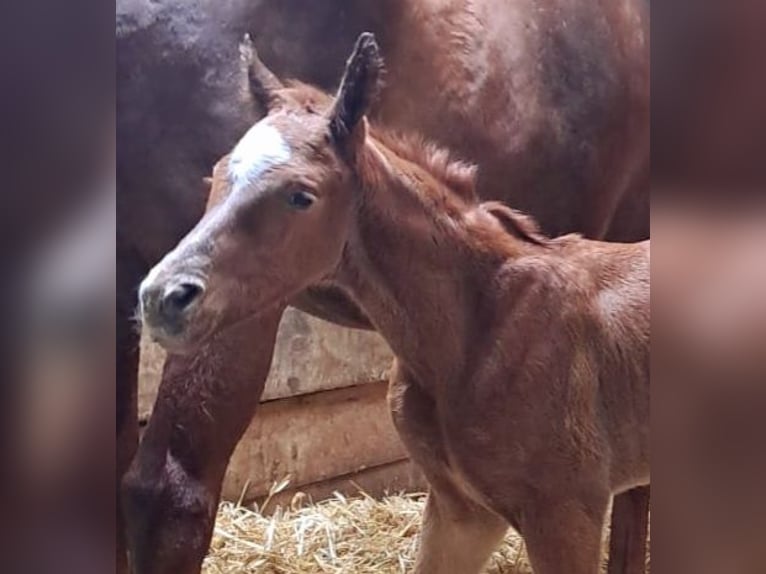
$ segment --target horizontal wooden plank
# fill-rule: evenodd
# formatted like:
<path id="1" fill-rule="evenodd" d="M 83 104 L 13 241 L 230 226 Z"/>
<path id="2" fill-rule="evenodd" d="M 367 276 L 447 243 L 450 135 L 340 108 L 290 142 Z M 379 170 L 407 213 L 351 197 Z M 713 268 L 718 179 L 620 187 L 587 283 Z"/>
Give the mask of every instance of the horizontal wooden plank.
<path id="1" fill-rule="evenodd" d="M 246 489 L 245 497 L 253 498 L 267 494 L 271 486 L 289 476 L 295 488 L 407 458 L 406 454 L 391 421 L 386 399 L 387 382 L 380 382 L 268 402 L 262 405 L 233 455 L 225 478 L 223 495 L 229 499 L 238 499 Z"/>
<path id="2" fill-rule="evenodd" d="M 271 371 L 261 400 L 266 401 L 357 385 L 385 379 L 393 357 L 386 343 L 375 333 L 344 328 L 315 318 L 294 309 L 288 309 L 283 316 L 279 331 Z M 141 345 L 141 361 L 139 379 L 139 417 L 146 418 L 150 414 L 161 377 L 165 354 L 159 346 L 143 338 Z"/>
<path id="3" fill-rule="evenodd" d="M 348 497 L 357 496 L 363 493 L 376 498 L 380 498 L 386 495 L 404 492 L 426 492 L 428 487 L 425 477 L 418 467 L 408 459 L 397 461 L 369 468 L 353 473 L 302 486 L 298 488 L 290 486 L 269 497 L 265 507 L 263 505 L 268 497 L 262 496 L 252 499 L 244 499 L 243 502 L 256 502 L 263 513 L 268 514 L 280 506 L 301 506 L 329 498 L 336 492 Z M 240 500 L 235 497 L 232 501 Z"/>
<path id="4" fill-rule="evenodd" d="M 264 401 L 356 385 L 386 379 L 392 360 L 392 354 L 388 346 L 377 333 L 340 327 L 293 309 L 288 309 L 283 316 L 277 338 L 274 359 L 263 397 Z"/>

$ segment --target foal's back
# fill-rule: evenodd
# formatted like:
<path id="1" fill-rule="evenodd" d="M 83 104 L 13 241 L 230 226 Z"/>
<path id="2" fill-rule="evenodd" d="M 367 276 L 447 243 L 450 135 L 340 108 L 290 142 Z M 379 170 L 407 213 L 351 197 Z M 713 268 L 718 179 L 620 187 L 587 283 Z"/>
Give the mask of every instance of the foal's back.
<path id="1" fill-rule="evenodd" d="M 650 241 L 624 244 L 587 240 L 576 235 L 554 240 L 536 254 L 512 262 L 510 275 L 506 287 L 512 309 L 509 320 L 529 327 L 542 339 L 575 345 L 577 353 L 585 353 L 590 365 L 602 381 L 625 377 L 648 378 L 649 317 L 650 274 L 649 263 Z M 519 283 L 535 295 L 518 300 Z M 554 332 L 547 332 L 552 325 L 559 328 Z M 525 277 L 519 282 L 518 275 Z"/>
<path id="2" fill-rule="evenodd" d="M 494 344 L 477 346 L 473 363 L 480 366 L 459 388 L 462 424 L 470 426 L 473 420 L 485 436 L 506 437 L 495 445 L 489 458 L 486 449 L 465 434 L 454 444 L 477 470 L 479 480 L 492 475 L 485 466 L 502 467 L 508 474 L 508 485 L 514 482 L 512 475 L 519 468 L 519 484 L 534 476 L 542 482 L 551 481 L 550 490 L 566 486 L 552 483 L 573 479 L 564 469 L 584 466 L 586 479 L 606 483 L 614 493 L 648 482 L 649 444 L 649 241 L 632 244 L 598 242 L 567 235 L 520 258 L 511 260 L 502 272 L 497 317 L 489 327 L 486 339 Z M 543 461 L 538 469 L 530 472 L 530 461 L 539 457 Z M 486 485 L 490 492 L 497 485 Z"/>

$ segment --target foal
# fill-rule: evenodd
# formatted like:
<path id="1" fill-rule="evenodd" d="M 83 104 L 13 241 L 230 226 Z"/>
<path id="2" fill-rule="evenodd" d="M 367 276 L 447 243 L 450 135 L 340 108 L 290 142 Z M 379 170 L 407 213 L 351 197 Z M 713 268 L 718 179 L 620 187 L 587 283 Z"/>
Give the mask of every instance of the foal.
<path id="1" fill-rule="evenodd" d="M 649 481 L 649 245 L 592 242 L 575 235 L 552 239 L 542 236 L 530 219 L 498 203 L 479 203 L 474 192 L 474 170 L 421 141 L 393 136 L 369 126 L 364 115 L 379 86 L 382 64 L 373 36 L 360 36 L 334 100 L 303 85 L 284 88 L 249 50 L 251 88 L 270 111 L 214 169 L 212 197 L 217 204 L 196 227 L 149 275 L 140 288 L 144 325 L 167 346 L 183 346 L 282 302 L 311 285 L 324 280 L 341 287 L 357 302 L 397 355 L 389 396 L 394 421 L 412 458 L 422 467 L 431 485 L 416 573 L 478 574 L 510 524 L 523 535 L 536 574 L 595 574 L 599 569 L 602 528 L 610 495 Z"/>

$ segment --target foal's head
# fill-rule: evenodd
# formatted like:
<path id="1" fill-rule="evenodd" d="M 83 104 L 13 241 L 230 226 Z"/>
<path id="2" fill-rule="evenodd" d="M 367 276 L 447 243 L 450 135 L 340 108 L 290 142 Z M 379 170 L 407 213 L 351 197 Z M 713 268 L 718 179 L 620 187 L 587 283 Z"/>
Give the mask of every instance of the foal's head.
<path id="1" fill-rule="evenodd" d="M 144 325 L 155 339 L 172 349 L 181 350 L 192 347 L 207 336 L 244 317 L 282 302 L 328 274 L 341 258 L 354 201 L 355 180 L 350 165 L 356 150 L 363 142 L 367 128 L 364 115 L 381 82 L 382 61 L 373 35 L 361 34 L 350 57 L 337 95 L 333 99 L 305 85 L 284 85 L 259 60 L 248 38 L 244 41 L 242 53 L 248 65 L 249 92 L 268 112 L 214 168 L 209 210 L 193 230 L 149 274 L 140 287 L 140 306 Z"/>

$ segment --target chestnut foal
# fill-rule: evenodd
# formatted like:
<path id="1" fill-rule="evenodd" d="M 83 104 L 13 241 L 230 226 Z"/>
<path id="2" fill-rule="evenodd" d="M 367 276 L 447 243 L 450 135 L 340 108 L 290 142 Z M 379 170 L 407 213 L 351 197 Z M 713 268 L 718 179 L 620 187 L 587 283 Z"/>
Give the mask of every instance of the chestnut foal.
<path id="1" fill-rule="evenodd" d="M 498 203 L 479 203 L 474 191 L 474 169 L 417 139 L 394 136 L 370 126 L 364 115 L 381 82 L 382 63 L 374 37 L 364 33 L 358 40 L 335 99 L 301 84 L 285 90 L 248 48 L 251 88 L 270 110 L 214 169 L 212 195 L 217 204 L 140 286 L 144 326 L 167 347 L 187 347 L 216 332 L 282 303 L 310 285 L 325 281 L 343 288 L 360 306 L 397 355 L 388 393 L 394 421 L 412 458 L 422 467 L 431 485 L 415 572 L 464 574 L 479 573 L 510 524 L 523 535 L 536 574 L 595 574 L 599 568 L 603 524 L 610 496 L 649 482 L 649 244 L 602 243 L 571 235 L 551 240 L 539 233 L 532 220 Z M 172 318 L 157 307 L 170 296 L 179 300 Z"/>

